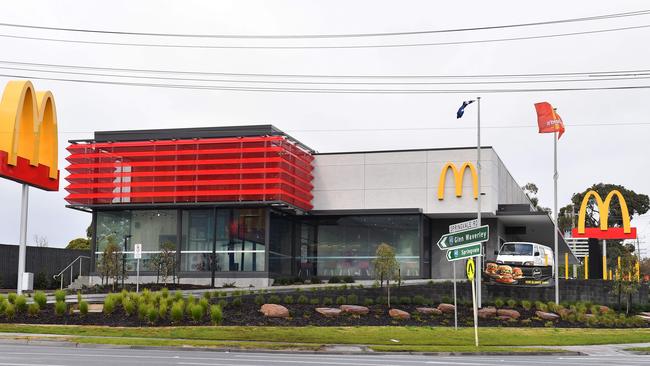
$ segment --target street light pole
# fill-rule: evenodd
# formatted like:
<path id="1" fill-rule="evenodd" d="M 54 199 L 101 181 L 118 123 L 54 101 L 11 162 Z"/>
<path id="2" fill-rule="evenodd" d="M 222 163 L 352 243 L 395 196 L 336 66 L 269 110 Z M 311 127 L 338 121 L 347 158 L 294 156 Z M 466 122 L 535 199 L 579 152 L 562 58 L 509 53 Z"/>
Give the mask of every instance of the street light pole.
<path id="1" fill-rule="evenodd" d="M 477 210 L 477 215 L 478 227 L 482 226 L 481 219 L 481 198 L 482 194 L 481 179 L 481 139 L 480 116 L 480 105 L 481 99 L 480 95 L 477 99 L 477 175 L 478 187 Z M 480 247 L 481 248 L 478 258 L 477 256 L 476 271 L 477 272 L 476 281 L 477 307 L 481 309 L 482 305 L 481 287 L 482 265 L 483 245 L 481 242 Z"/>
<path id="2" fill-rule="evenodd" d="M 121 278 L 122 285 L 122 289 L 124 289 L 125 280 L 126 272 L 126 253 L 128 249 L 127 248 L 127 240 L 132 236 L 130 235 L 125 235 L 124 237 L 124 241 L 123 245 L 124 245 L 122 256 L 122 280 Z"/>

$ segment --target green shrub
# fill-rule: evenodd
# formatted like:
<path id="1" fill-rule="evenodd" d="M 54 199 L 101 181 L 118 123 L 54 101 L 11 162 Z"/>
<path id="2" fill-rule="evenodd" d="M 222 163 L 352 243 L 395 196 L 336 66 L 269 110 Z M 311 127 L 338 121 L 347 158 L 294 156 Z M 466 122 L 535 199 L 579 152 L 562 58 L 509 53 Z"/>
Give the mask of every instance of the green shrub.
<path id="1" fill-rule="evenodd" d="M 323 281 L 319 278 L 315 276 L 313 277 L 311 277 L 310 282 L 312 284 L 321 284 L 322 282 Z"/>
<path id="2" fill-rule="evenodd" d="M 222 323 L 223 319 L 223 313 L 221 308 L 217 305 L 212 305 L 210 308 L 210 318 L 213 325 L 219 325 Z"/>
<path id="3" fill-rule="evenodd" d="M 170 293 L 169 294 L 169 289 L 165 287 L 161 289 L 161 293 L 162 297 L 166 299 L 167 298 L 169 297 Z"/>
<path id="4" fill-rule="evenodd" d="M 165 302 L 161 302 L 158 309 L 158 316 L 160 319 L 164 319 L 167 317 L 168 311 L 169 310 L 168 307 L 166 300 Z"/>
<path id="5" fill-rule="evenodd" d="M 313 298 L 309 300 L 309 304 L 314 305 L 318 305 L 320 304 L 320 300 L 317 298 Z"/>
<path id="6" fill-rule="evenodd" d="M 136 302 L 130 298 L 128 298 L 123 300 L 122 304 L 124 311 L 125 312 L 127 316 L 131 316 L 135 314 L 136 310 Z"/>
<path id="7" fill-rule="evenodd" d="M 109 295 L 105 298 L 104 302 L 103 311 L 106 315 L 109 315 L 113 313 L 115 309 L 115 301 L 113 297 Z M 59 303 L 59 301 L 56 302 Z"/>
<path id="8" fill-rule="evenodd" d="M 154 323 L 158 320 L 159 314 L 158 310 L 153 306 L 149 305 L 147 311 L 147 318 L 149 322 L 153 324 Z"/>
<path id="9" fill-rule="evenodd" d="M 84 316 L 88 314 L 88 308 L 89 310 L 88 302 L 82 300 L 82 301 L 78 303 L 79 309 L 80 314 Z"/>
<path id="10" fill-rule="evenodd" d="M 13 304 L 10 302 L 8 302 L 5 308 L 5 316 L 10 320 L 14 318 L 16 313 L 14 304 Z"/>
<path id="11" fill-rule="evenodd" d="M 342 280 L 337 276 L 333 276 L 329 279 L 328 283 L 333 284 L 337 284 L 342 282 Z"/>
<path id="12" fill-rule="evenodd" d="M 336 304 L 339 305 L 344 305 L 347 301 L 346 297 L 344 296 L 338 296 L 336 299 Z"/>
<path id="13" fill-rule="evenodd" d="M 347 283 L 354 283 L 355 281 L 353 277 L 349 276 L 344 276 L 341 278 L 342 282 Z"/>
<path id="14" fill-rule="evenodd" d="M 242 301 L 241 297 L 237 297 L 232 300 L 231 305 L 234 307 L 241 307 L 242 305 Z M 207 313 L 207 309 L 206 307 L 206 311 Z"/>
<path id="15" fill-rule="evenodd" d="M 203 297 L 200 301 L 199 299 L 198 305 L 199 305 L 204 308 L 203 309 L 204 313 L 206 313 L 209 307 L 209 303 L 208 299 L 204 298 Z"/>
<path id="16" fill-rule="evenodd" d="M 268 300 L 268 303 L 273 304 L 280 304 L 281 299 L 280 298 L 278 295 L 271 295 Z"/>
<path id="17" fill-rule="evenodd" d="M 332 298 L 328 297 L 324 297 L 326 298 L 323 298 L 322 304 L 325 306 L 331 306 L 333 303 Z"/>
<path id="18" fill-rule="evenodd" d="M 293 296 L 289 295 L 286 295 L 283 300 L 284 304 L 292 304 L 294 303 L 294 299 Z"/>
<path id="19" fill-rule="evenodd" d="M 203 293 L 202 297 L 208 300 L 210 300 L 211 296 L 212 295 L 210 291 L 207 291 Z"/>
<path id="20" fill-rule="evenodd" d="M 523 319 L 522 321 L 521 319 L 521 324 L 525 326 L 530 326 L 532 324 L 532 320 L 530 319 Z"/>
<path id="21" fill-rule="evenodd" d="M 517 305 L 517 301 L 513 299 L 509 299 L 508 301 L 507 299 L 507 304 L 509 308 L 515 308 Z"/>
<path id="22" fill-rule="evenodd" d="M 80 291 L 77 291 L 77 304 L 81 303 L 83 300 L 83 299 L 82 295 Z"/>
<path id="23" fill-rule="evenodd" d="M 38 303 L 34 302 L 28 306 L 27 312 L 29 316 L 33 317 L 37 316 L 40 310 L 40 307 Z"/>
<path id="24" fill-rule="evenodd" d="M 260 295 L 255 296 L 254 301 L 255 304 L 259 306 L 263 305 L 265 302 L 266 301 L 263 295 L 259 294 Z"/>
<path id="25" fill-rule="evenodd" d="M 347 297 L 347 303 L 353 305 L 358 305 L 359 302 L 358 297 L 356 294 L 349 294 Z"/>
<path id="26" fill-rule="evenodd" d="M 15 305 L 17 313 L 23 313 L 27 311 L 27 300 L 25 296 L 24 295 L 20 295 L 16 297 L 15 301 Z"/>
<path id="27" fill-rule="evenodd" d="M 184 314 L 184 305 L 183 303 L 179 301 L 172 306 L 170 314 L 170 317 L 173 323 L 179 323 L 183 320 Z"/>
<path id="28" fill-rule="evenodd" d="M 7 299 L 11 304 L 15 304 L 15 301 L 17 297 L 17 294 L 15 293 L 10 293 L 7 295 Z"/>
<path id="29" fill-rule="evenodd" d="M 364 301 L 364 306 L 372 306 L 374 304 L 374 300 L 371 298 L 365 298 Z"/>
<path id="30" fill-rule="evenodd" d="M 540 301 L 535 301 L 535 306 L 536 310 L 542 311 L 544 312 L 548 311 L 548 306 L 544 303 Z"/>
<path id="31" fill-rule="evenodd" d="M 197 322 L 201 321 L 204 315 L 204 311 L 202 306 L 198 305 L 193 305 L 191 309 L 191 313 L 192 319 L 196 322 Z"/>
<path id="32" fill-rule="evenodd" d="M 66 314 L 67 310 L 67 304 L 63 301 L 57 301 L 55 304 L 55 314 L 60 317 Z"/>
<path id="33" fill-rule="evenodd" d="M 410 305 L 411 303 L 411 298 L 407 296 L 404 296 L 399 298 L 399 303 L 403 305 Z"/>
<path id="34" fill-rule="evenodd" d="M 221 307 L 223 309 L 225 309 L 228 305 L 228 301 L 224 299 L 220 299 L 217 303 L 217 305 Z"/>
<path id="35" fill-rule="evenodd" d="M 64 290 L 56 290 L 55 293 L 55 298 L 56 302 L 60 302 L 65 301 L 66 293 Z"/>
<path id="36" fill-rule="evenodd" d="M 138 311 L 137 309 L 138 315 L 138 319 L 143 320 L 144 320 L 147 318 L 150 307 L 153 307 L 143 301 L 138 305 Z"/>
<path id="37" fill-rule="evenodd" d="M 447 295 L 443 295 L 441 298 L 441 302 L 444 303 L 453 303 L 453 299 L 449 296 Z"/>
<path id="38" fill-rule="evenodd" d="M 4 314 L 6 307 L 9 303 L 3 296 L 1 299 L 0 297 L 0 314 Z"/>
<path id="39" fill-rule="evenodd" d="M 174 294 L 174 297 L 175 301 L 178 301 L 183 299 L 183 295 L 181 291 L 177 290 Z"/>
<path id="40" fill-rule="evenodd" d="M 503 299 L 499 298 L 496 298 L 494 302 L 496 308 L 502 308 L 504 305 L 505 304 Z"/>
<path id="41" fill-rule="evenodd" d="M 44 309 L 46 306 L 47 302 L 47 298 L 46 294 L 42 291 L 36 291 L 34 294 L 33 298 L 34 302 L 38 304 L 40 309 Z"/>
<path id="42" fill-rule="evenodd" d="M 526 300 L 522 300 L 521 302 L 521 306 L 526 310 L 530 310 L 532 308 L 532 304 L 531 301 Z"/>
<path id="43" fill-rule="evenodd" d="M 193 294 L 189 294 L 186 301 L 186 305 L 189 306 L 193 306 L 196 302 L 196 298 Z"/>
<path id="44" fill-rule="evenodd" d="M 418 305 L 425 305 L 427 302 L 425 297 L 421 295 L 417 295 L 412 298 L 412 300 L 413 304 Z"/>

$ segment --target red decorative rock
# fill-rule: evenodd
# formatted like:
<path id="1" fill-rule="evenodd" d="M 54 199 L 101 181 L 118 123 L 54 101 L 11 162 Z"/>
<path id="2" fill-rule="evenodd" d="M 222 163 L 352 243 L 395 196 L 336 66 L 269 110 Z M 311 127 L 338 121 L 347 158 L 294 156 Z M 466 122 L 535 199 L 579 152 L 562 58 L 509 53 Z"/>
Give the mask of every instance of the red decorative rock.
<path id="1" fill-rule="evenodd" d="M 336 317 L 340 315 L 341 311 L 340 309 L 336 308 L 316 308 L 315 311 L 326 317 Z"/>
<path id="2" fill-rule="evenodd" d="M 266 317 L 277 318 L 286 318 L 290 316 L 289 312 L 287 308 L 283 306 L 275 304 L 265 304 L 261 306 L 260 310 Z"/>
<path id="3" fill-rule="evenodd" d="M 389 316 L 395 319 L 405 320 L 410 318 L 410 314 L 408 312 L 397 309 L 390 309 L 389 312 Z"/>
<path id="4" fill-rule="evenodd" d="M 520 317 L 521 315 L 518 311 L 510 309 L 499 309 L 497 310 L 497 314 L 499 317 L 503 316 L 507 316 L 507 317 L 516 319 Z"/>
<path id="5" fill-rule="evenodd" d="M 369 313 L 369 309 L 368 308 L 364 306 L 352 305 L 342 305 L 341 304 L 340 309 L 343 313 L 347 313 L 359 315 L 364 315 Z"/>
<path id="6" fill-rule="evenodd" d="M 438 305 L 437 309 L 444 313 L 454 313 L 454 309 L 455 309 L 454 305 L 445 303 L 442 303 Z"/>
<path id="7" fill-rule="evenodd" d="M 419 313 L 427 315 L 441 315 L 442 313 L 442 311 L 436 308 L 423 307 L 419 307 L 415 310 Z"/>
<path id="8" fill-rule="evenodd" d="M 485 319 L 489 318 L 493 318 L 496 317 L 497 313 L 497 309 L 493 307 L 486 307 L 478 310 L 478 317 Z"/>
<path id="9" fill-rule="evenodd" d="M 647 322 L 650 323 L 650 316 L 642 315 L 637 315 L 637 317 L 642 319 Z M 647 312 L 646 314 L 648 314 Z"/>
<path id="10" fill-rule="evenodd" d="M 599 310 L 601 314 L 605 314 L 609 312 L 610 310 L 610 308 L 606 306 L 601 305 L 600 307 L 599 305 Z"/>
<path id="11" fill-rule="evenodd" d="M 560 316 L 554 313 L 540 311 L 536 311 L 535 314 L 540 318 L 544 320 L 548 320 L 552 321 L 556 320 L 560 318 Z"/>

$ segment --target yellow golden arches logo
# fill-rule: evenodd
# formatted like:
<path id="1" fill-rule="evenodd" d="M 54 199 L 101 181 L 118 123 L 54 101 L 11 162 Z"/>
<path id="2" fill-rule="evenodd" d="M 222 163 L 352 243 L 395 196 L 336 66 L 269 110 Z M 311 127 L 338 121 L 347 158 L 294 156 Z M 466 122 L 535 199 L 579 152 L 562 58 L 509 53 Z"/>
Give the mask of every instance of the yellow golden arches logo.
<path id="1" fill-rule="evenodd" d="M 50 190 L 58 190 L 58 145 L 56 109 L 52 93 L 48 91 L 36 91 L 31 81 L 21 80 L 7 82 L 0 104 L 0 151 L 3 160 L 0 169 L 0 175 L 21 182 Z"/>
<path id="2" fill-rule="evenodd" d="M 469 169 L 471 173 L 474 199 L 478 199 L 479 192 L 478 177 L 477 171 L 473 163 L 465 161 L 459 170 L 454 163 L 449 162 L 444 165 L 440 174 L 440 177 L 438 189 L 438 199 L 443 201 L 444 197 L 446 177 L 448 170 L 452 170 L 455 184 L 455 194 L 458 198 L 462 196 L 463 180 L 465 170 Z"/>
<path id="3" fill-rule="evenodd" d="M 617 190 L 613 190 L 608 193 L 604 201 L 603 201 L 601 197 L 596 191 L 590 190 L 585 196 L 582 201 L 579 212 L 578 225 L 578 233 L 583 234 L 585 233 L 586 210 L 589 199 L 593 196 L 596 201 L 598 207 L 600 219 L 600 230 L 604 231 L 608 229 L 608 224 L 609 208 L 614 195 L 618 198 L 621 208 L 621 213 L 623 221 L 623 232 L 627 234 L 631 233 L 631 228 L 628 208 L 625 200 L 622 194 Z"/>

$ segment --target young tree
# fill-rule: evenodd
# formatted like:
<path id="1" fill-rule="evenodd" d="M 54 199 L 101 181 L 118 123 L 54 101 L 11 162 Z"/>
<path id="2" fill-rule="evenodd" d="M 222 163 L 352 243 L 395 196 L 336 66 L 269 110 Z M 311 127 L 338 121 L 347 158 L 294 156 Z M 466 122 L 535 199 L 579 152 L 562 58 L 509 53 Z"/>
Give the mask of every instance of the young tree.
<path id="1" fill-rule="evenodd" d="M 98 264 L 98 270 L 102 279 L 102 284 L 105 277 L 107 281 L 113 280 L 112 289 L 115 290 L 115 286 L 120 278 L 121 274 L 120 262 L 121 252 L 113 237 L 109 236 L 107 239 L 108 243 L 105 248 Z"/>
<path id="2" fill-rule="evenodd" d="M 162 281 L 166 285 L 169 277 L 173 275 L 175 264 L 175 245 L 170 242 L 166 242 L 162 244 L 160 253 L 153 255 L 149 262 L 149 269 L 158 272 Z"/>
<path id="3" fill-rule="evenodd" d="M 395 255 L 394 248 L 384 242 L 378 246 L 376 253 L 376 258 L 373 262 L 374 270 L 374 274 L 377 279 L 383 281 L 385 279 L 387 283 L 387 304 L 390 308 L 390 280 L 399 281 L 400 276 L 399 271 L 400 267 Z"/>
<path id="4" fill-rule="evenodd" d="M 612 291 L 618 298 L 619 308 L 621 304 L 621 299 L 623 296 L 626 304 L 626 314 L 629 315 L 632 295 L 638 291 L 640 284 L 636 276 L 636 264 L 637 258 L 628 251 L 626 249 L 621 257 L 621 265 L 619 269 L 617 265 L 617 273 Z"/>

